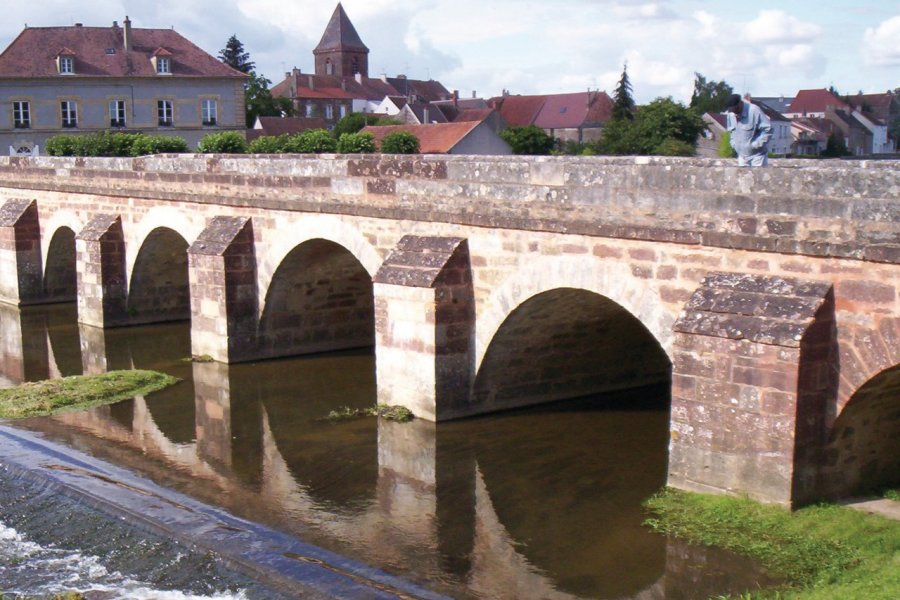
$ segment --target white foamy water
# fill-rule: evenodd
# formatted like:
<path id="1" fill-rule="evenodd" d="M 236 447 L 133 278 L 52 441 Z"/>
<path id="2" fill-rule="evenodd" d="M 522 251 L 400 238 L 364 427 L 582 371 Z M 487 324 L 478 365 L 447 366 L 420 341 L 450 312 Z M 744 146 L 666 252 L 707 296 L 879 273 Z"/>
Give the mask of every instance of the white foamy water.
<path id="1" fill-rule="evenodd" d="M 145 582 L 138 581 L 104 567 L 99 557 L 83 554 L 77 551 L 44 546 L 28 540 L 25 536 L 0 522 L 0 593 L 11 595 L 45 596 L 71 591 L 78 591 L 90 598 L 109 600 L 246 600 L 244 592 L 209 595 L 195 595 L 176 590 L 160 590 Z"/>

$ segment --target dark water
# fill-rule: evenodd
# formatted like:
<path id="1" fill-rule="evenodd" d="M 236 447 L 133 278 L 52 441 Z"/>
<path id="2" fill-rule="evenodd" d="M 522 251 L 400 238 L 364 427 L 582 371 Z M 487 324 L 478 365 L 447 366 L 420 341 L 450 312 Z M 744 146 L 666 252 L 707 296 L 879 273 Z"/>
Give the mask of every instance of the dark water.
<path id="1" fill-rule="evenodd" d="M 150 396 L 84 412 L 24 421 L 19 425 L 135 471 L 169 487 L 453 596 L 461 598 L 700 598 L 752 588 L 768 581 L 748 562 L 717 551 L 690 547 L 651 533 L 640 524 L 646 517 L 640 502 L 665 484 L 668 440 L 668 391 L 651 389 L 437 425 L 419 421 L 401 425 L 371 418 L 334 422 L 324 418 L 338 406 L 367 407 L 375 403 L 374 356 L 368 352 L 350 352 L 232 366 L 184 361 L 190 353 L 189 326 L 180 324 L 101 331 L 77 327 L 71 307 L 0 313 L 5 375 L 10 382 L 128 367 L 163 370 L 184 380 L 176 386 Z"/>

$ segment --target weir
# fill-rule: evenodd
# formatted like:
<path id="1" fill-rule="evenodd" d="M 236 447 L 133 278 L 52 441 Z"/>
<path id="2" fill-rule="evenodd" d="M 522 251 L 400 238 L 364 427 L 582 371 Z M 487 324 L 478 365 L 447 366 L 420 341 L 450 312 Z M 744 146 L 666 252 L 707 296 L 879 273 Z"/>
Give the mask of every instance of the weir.
<path id="1" fill-rule="evenodd" d="M 770 169 L 740 170 L 729 162 L 662 158 L 391 157 L 385 156 L 264 157 L 201 156 L 122 159 L 0 158 L 0 297 L 19 306 L 70 298 L 73 280 L 80 322 L 98 328 L 191 318 L 191 353 L 228 363 L 375 345 L 379 402 L 407 406 L 422 418 L 438 421 L 672 379 L 672 403 L 669 484 L 689 489 L 747 494 L 764 500 L 791 505 L 877 483 L 897 471 L 895 448 L 883 432 L 869 439 L 865 428 L 843 427 L 840 434 L 860 439 L 860 444 L 834 445 L 835 425 L 848 407 L 875 416 L 889 433 L 899 427 L 891 372 L 900 361 L 900 211 L 898 173 L 892 162 L 781 161 Z M 875 464 L 839 481 L 832 474 L 859 460 L 864 446 Z M 540 374 L 531 381 L 524 377 L 527 363 L 540 364 Z M 580 331 L 602 341 L 585 347 Z M 573 355 L 600 358 L 572 362 Z"/>

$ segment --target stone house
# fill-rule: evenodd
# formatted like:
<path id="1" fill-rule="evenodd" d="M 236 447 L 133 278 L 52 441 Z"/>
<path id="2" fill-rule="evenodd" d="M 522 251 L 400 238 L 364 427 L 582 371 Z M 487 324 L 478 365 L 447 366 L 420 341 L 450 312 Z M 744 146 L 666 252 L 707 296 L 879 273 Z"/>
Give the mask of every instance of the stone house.
<path id="1" fill-rule="evenodd" d="M 12 153 L 25 153 L 45 145 L 47 138 L 63 133 L 89 133 L 110 130 L 181 136 L 193 147 L 206 134 L 230 130 L 243 132 L 245 125 L 243 84 L 247 76 L 216 59 L 173 30 L 133 28 L 127 16 L 122 26 L 114 21 L 111 27 L 86 27 L 81 24 L 57 27 L 26 27 L 0 55 L 0 135 L 0 148 L 10 147 Z"/>

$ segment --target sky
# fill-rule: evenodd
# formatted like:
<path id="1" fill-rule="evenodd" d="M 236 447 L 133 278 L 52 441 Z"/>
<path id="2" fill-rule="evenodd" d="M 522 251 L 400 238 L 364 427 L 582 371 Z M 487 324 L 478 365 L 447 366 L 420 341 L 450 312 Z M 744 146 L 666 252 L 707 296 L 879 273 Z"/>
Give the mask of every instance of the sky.
<path id="1" fill-rule="evenodd" d="M 900 0 L 755 0 L 657 0 L 343 0 L 342 5 L 369 50 L 369 76 L 406 74 L 409 78 L 439 80 L 449 90 L 459 90 L 461 97 L 492 97 L 506 90 L 513 94 L 537 94 L 603 90 L 612 94 L 626 64 L 635 100 L 642 104 L 661 96 L 689 103 L 696 72 L 713 81 L 726 81 L 738 92 L 761 96 L 794 96 L 797 90 L 834 86 L 842 93 L 881 92 L 900 87 Z M 72 25 L 108 26 L 129 16 L 135 28 L 173 28 L 215 57 L 233 33 L 242 42 L 258 72 L 277 84 L 292 67 L 313 73 L 313 52 L 337 3 L 330 0 L 37 0 L 29 2 L 4 2 L 4 17 L 0 23 L 0 46 L 5 48 L 24 27 Z"/>

